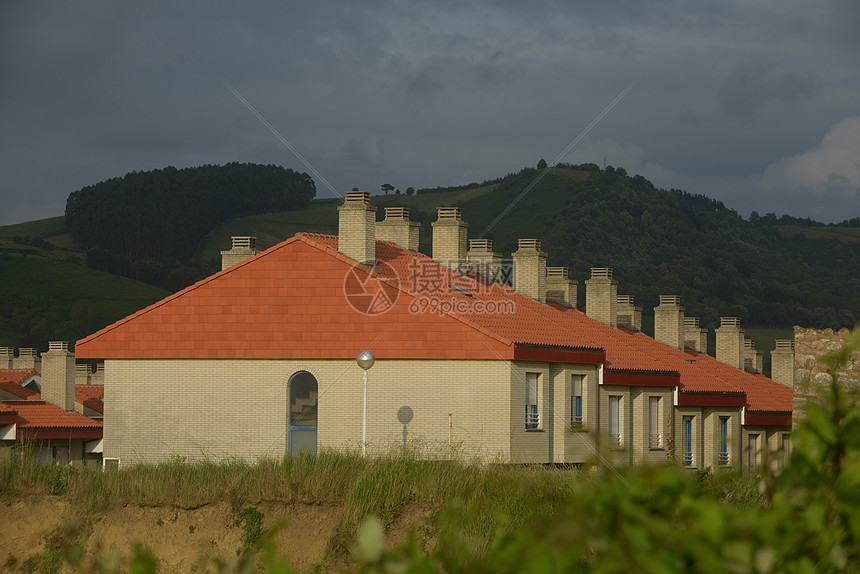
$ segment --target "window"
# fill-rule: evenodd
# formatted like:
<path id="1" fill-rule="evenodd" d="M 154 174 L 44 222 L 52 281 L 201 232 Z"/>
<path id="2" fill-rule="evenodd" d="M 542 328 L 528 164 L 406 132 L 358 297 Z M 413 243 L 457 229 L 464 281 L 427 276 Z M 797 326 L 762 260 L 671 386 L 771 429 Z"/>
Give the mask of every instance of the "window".
<path id="1" fill-rule="evenodd" d="M 747 456 L 748 460 L 747 461 L 748 470 L 752 471 L 757 468 L 758 460 L 759 434 L 748 434 Z"/>
<path id="2" fill-rule="evenodd" d="M 580 426 L 583 422 L 583 375 L 572 375 L 571 394 L 571 422 L 573 426 Z"/>
<path id="3" fill-rule="evenodd" d="M 609 433 L 610 441 L 613 446 L 621 445 L 620 424 L 620 408 L 621 396 L 609 396 L 609 416 L 608 420 L 609 424 Z"/>
<path id="4" fill-rule="evenodd" d="M 693 423 L 693 416 L 683 416 L 683 426 L 682 430 L 683 436 L 683 466 L 693 466 L 693 435 L 692 431 Z"/>
<path id="5" fill-rule="evenodd" d="M 789 463 L 791 455 L 791 439 L 790 435 L 786 433 L 787 434 L 782 434 L 781 455 L 780 459 L 781 461 L 781 470 L 787 467 Z"/>
<path id="6" fill-rule="evenodd" d="M 539 428 L 540 420 L 538 406 L 538 391 L 539 373 L 526 373 L 526 393 L 525 416 L 525 429 L 535 429 Z"/>
<path id="7" fill-rule="evenodd" d="M 723 466 L 729 464 L 728 441 L 728 430 L 729 416 L 721 416 L 719 419 L 719 441 L 718 464 Z"/>
<path id="8" fill-rule="evenodd" d="M 653 397 L 649 397 L 649 412 L 648 416 L 649 438 L 649 449 L 661 449 L 660 418 L 660 397 L 651 396 Z"/>

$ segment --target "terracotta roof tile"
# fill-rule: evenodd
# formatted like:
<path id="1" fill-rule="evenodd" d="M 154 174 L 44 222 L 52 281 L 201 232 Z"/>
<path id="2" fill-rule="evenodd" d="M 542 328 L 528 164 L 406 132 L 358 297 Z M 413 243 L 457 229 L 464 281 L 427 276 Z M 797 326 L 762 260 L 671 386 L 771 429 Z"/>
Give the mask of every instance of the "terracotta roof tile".
<path id="1" fill-rule="evenodd" d="M 38 372 L 33 369 L 0 369 L 0 389 L 18 398 L 25 400 L 39 400 L 41 396 L 39 392 L 23 386 L 31 379 L 38 379 L 41 385 L 41 380 Z"/>
<path id="2" fill-rule="evenodd" d="M 4 401 L 0 403 L 0 408 L 13 410 L 17 412 L 18 418 L 18 427 L 22 429 L 81 429 L 86 428 L 97 429 L 102 427 L 102 422 L 90 418 L 76 412 L 68 412 L 52 404 L 42 401 Z"/>

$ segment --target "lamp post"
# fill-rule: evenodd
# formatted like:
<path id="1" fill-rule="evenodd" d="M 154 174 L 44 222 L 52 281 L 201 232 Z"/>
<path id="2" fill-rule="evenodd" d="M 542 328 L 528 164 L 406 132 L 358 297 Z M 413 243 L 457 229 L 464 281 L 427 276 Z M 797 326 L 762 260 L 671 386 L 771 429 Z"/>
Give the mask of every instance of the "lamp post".
<path id="1" fill-rule="evenodd" d="M 366 458 L 367 424 L 367 396 L 368 370 L 375 364 L 375 357 L 369 350 L 365 350 L 358 355 L 357 360 L 359 367 L 363 369 L 363 380 L 364 384 L 363 393 L 363 414 L 362 437 L 362 456 Z"/>

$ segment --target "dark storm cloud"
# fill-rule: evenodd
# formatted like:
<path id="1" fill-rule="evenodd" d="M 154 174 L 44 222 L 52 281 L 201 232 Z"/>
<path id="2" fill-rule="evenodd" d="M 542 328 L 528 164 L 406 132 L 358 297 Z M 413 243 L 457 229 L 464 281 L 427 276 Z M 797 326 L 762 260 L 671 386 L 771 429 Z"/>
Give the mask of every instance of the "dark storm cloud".
<path id="1" fill-rule="evenodd" d="M 771 66 L 761 64 L 741 63 L 725 80 L 719 91 L 719 99 L 721 110 L 728 115 L 748 119 L 752 117 L 763 108 L 776 102 L 794 102 L 812 95 L 814 91 L 814 85 L 811 79 L 801 77 L 795 73 L 775 73 Z"/>
<path id="2" fill-rule="evenodd" d="M 828 211 L 828 200 L 860 185 L 860 175 L 840 164 L 859 144 L 842 133 L 854 125 L 845 120 L 860 115 L 856 8 L 843 2 L 720 2 L 698 5 L 674 1 L 609 3 L 442 1 L 418 4 L 377 0 L 369 2 L 261 3 L 238 5 L 223 3 L 4 3 L 0 11 L 0 163 L 3 174 L 1 224 L 60 214 L 70 191 L 128 171 L 248 160 L 306 169 L 224 85 L 229 82 L 340 191 L 356 186 L 375 191 L 385 182 L 401 188 L 457 184 L 494 177 L 557 155 L 632 80 L 639 83 L 565 159 L 613 163 L 650 178 L 656 185 L 712 194 L 744 213 L 770 203 L 779 188 L 796 216 L 818 211 L 842 219 L 845 206 Z"/>

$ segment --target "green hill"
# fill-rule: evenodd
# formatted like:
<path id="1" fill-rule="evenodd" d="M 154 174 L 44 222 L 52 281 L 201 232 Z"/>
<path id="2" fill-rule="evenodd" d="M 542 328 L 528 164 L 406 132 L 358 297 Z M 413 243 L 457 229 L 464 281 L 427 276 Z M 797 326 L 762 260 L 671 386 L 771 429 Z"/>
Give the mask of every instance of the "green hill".
<path id="1" fill-rule="evenodd" d="M 569 266 L 571 277 L 580 281 L 579 301 L 584 301 L 584 283 L 591 267 L 613 267 L 621 293 L 632 295 L 645 310 L 645 330 L 649 333 L 649 315 L 660 294 L 679 294 L 689 316 L 699 316 L 704 327 L 716 328 L 720 316 L 739 316 L 750 334 L 790 336 L 792 324 L 820 327 L 853 326 L 860 314 L 860 229 L 847 226 L 825 228 L 812 220 L 778 219 L 772 214 L 747 221 L 718 201 L 678 190 L 659 190 L 642 176 L 628 177 L 623 170 L 600 170 L 595 166 L 561 166 L 549 170 L 527 194 L 519 196 L 538 179 L 539 171 L 527 168 L 494 181 L 445 189 L 421 190 L 415 195 L 390 194 L 371 197 L 381 220 L 385 206 L 406 206 L 421 225 L 421 251 L 430 253 L 432 223 L 438 206 L 461 206 L 472 239 L 484 233 L 506 257 L 516 248 L 517 238 L 541 238 L 551 266 Z M 84 250 L 74 242 L 62 217 L 0 227 L 0 345 L 46 346 L 49 339 L 75 340 L 219 269 L 220 251 L 229 248 L 232 235 L 254 235 L 260 248 L 268 248 L 300 231 L 337 234 L 337 199 L 319 199 L 299 210 L 263 213 L 228 220 L 207 232 L 190 259 L 137 259 L 99 249 Z M 489 227 L 507 209 L 505 216 Z"/>
<path id="2" fill-rule="evenodd" d="M 91 269 L 84 262 L 84 252 L 56 247 L 68 240 L 60 217 L 12 226 L 0 227 L 0 346 L 25 346 L 46 349 L 48 340 L 77 340 L 168 295 L 166 290 L 127 278 Z M 15 237 L 9 233 L 27 231 L 30 235 Z"/>
<path id="3" fill-rule="evenodd" d="M 584 300 L 584 282 L 593 267 L 613 267 L 621 293 L 633 295 L 646 314 L 657 305 L 659 294 L 680 294 L 689 316 L 699 316 L 704 327 L 717 328 L 720 316 L 740 316 L 744 325 L 790 328 L 794 324 L 822 327 L 853 326 L 860 315 L 860 242 L 851 237 L 851 228 L 841 228 L 841 233 L 816 232 L 809 238 L 803 235 L 782 236 L 780 226 L 747 221 L 718 201 L 677 190 L 660 190 L 640 176 L 554 167 L 485 234 L 494 241 L 494 248 L 507 256 L 517 248 L 517 239 L 538 237 L 549 256 L 548 265 L 570 267 L 571 277 L 580 281 L 580 301 Z M 462 206 L 471 239 L 477 237 L 537 178 L 537 170 L 526 169 L 490 185 L 413 195 L 372 196 L 372 203 L 380 207 L 378 218 L 382 219 L 382 206 L 409 206 L 411 219 L 421 222 L 421 252 L 429 253 L 436 206 Z M 231 235 L 257 235 L 259 247 L 267 248 L 299 231 L 337 233 L 337 200 L 314 200 L 308 209 L 290 213 L 266 214 L 233 220 L 210 233 L 201 251 L 202 257 L 216 257 L 219 250 L 229 248 Z"/>

